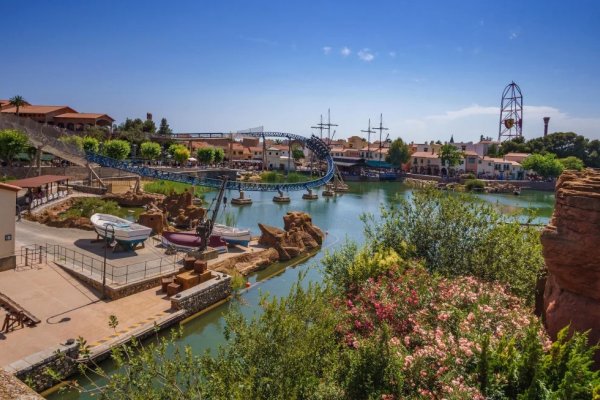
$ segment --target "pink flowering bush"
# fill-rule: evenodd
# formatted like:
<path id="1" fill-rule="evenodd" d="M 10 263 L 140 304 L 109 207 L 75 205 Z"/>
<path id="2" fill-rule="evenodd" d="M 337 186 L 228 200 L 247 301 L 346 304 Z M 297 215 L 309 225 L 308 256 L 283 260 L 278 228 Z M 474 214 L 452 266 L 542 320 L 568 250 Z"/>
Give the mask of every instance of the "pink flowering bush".
<path id="1" fill-rule="evenodd" d="M 348 357 L 348 369 L 352 372 L 346 375 L 349 398 L 363 398 L 366 393 L 372 393 L 377 389 L 371 384 L 375 382 L 383 398 L 468 399 L 501 398 L 511 398 L 544 383 L 534 379 L 534 374 L 543 357 L 551 348 L 551 343 L 536 318 L 520 299 L 511 294 L 500 284 L 483 282 L 472 277 L 446 278 L 433 277 L 417 264 L 403 271 L 391 269 L 386 274 L 370 278 L 359 287 L 352 288 L 337 306 L 344 314 L 344 319 L 336 328 L 348 350 L 357 354 Z M 520 350 L 531 364 L 523 368 L 506 361 L 506 355 L 511 354 L 514 360 L 518 360 Z M 371 358 L 370 365 L 364 365 L 360 355 Z M 594 384 L 590 381 L 584 392 L 590 394 Z M 373 359 L 378 360 L 379 365 L 373 365 Z M 535 396 L 527 398 L 547 398 Z"/>

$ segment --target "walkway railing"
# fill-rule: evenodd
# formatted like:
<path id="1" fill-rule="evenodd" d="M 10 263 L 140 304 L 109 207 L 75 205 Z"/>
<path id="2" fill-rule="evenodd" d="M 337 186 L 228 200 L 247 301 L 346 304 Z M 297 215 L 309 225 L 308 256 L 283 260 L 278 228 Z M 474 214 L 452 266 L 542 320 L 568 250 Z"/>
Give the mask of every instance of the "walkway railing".
<path id="1" fill-rule="evenodd" d="M 54 244 L 41 245 L 35 244 L 21 247 L 17 264 L 21 266 L 27 266 L 50 261 L 56 262 L 62 266 L 101 282 L 103 274 L 105 274 L 107 283 L 121 285 L 140 281 L 178 270 L 182 267 L 183 254 L 177 254 L 173 256 L 162 257 L 158 259 L 143 261 L 126 265 L 116 266 L 107 261 L 105 270 L 103 259 L 93 257 L 78 251 Z"/>

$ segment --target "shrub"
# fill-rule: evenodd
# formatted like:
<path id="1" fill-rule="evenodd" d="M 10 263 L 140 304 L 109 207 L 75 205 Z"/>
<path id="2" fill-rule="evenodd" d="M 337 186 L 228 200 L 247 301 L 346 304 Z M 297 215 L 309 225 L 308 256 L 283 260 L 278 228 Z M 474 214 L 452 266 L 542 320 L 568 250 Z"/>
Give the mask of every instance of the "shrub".
<path id="1" fill-rule="evenodd" d="M 261 180 L 262 182 L 275 183 L 285 183 L 283 182 L 293 183 L 304 182 L 310 180 L 307 176 L 299 173 L 293 172 L 289 172 L 287 176 L 283 173 L 276 171 L 265 171 L 260 174 Z"/>
<path id="2" fill-rule="evenodd" d="M 88 197 L 86 198 L 80 198 L 75 200 L 73 204 L 63 215 L 65 217 L 83 217 L 88 218 L 97 213 L 102 213 L 114 215 L 122 215 L 121 209 L 116 202 L 93 197 Z"/>
<path id="3" fill-rule="evenodd" d="M 212 164 L 215 158 L 215 149 L 211 147 L 205 147 L 203 148 L 199 148 L 197 151 L 197 155 L 198 161 L 204 164 Z"/>
<path id="4" fill-rule="evenodd" d="M 584 164 L 582 160 L 574 156 L 570 156 L 565 158 L 559 159 L 565 170 L 573 170 L 580 171 L 584 169 Z"/>
<path id="5" fill-rule="evenodd" d="M 59 141 L 65 144 L 73 147 L 80 151 L 84 149 L 83 144 L 83 138 L 79 136 L 75 135 L 68 135 L 60 137 Z"/>
<path id="6" fill-rule="evenodd" d="M 422 258 L 430 271 L 448 276 L 470 275 L 490 281 L 497 281 L 507 284 L 513 292 L 528 299 L 533 300 L 537 281 L 543 270 L 543 260 L 539 232 L 535 227 L 521 226 L 521 221 L 518 216 L 507 216 L 494 209 L 491 204 L 480 201 L 467 194 L 446 193 L 432 189 L 414 191 L 410 199 L 398 198 L 397 203 L 381 209 L 381 219 L 376 219 L 371 215 L 362 215 L 365 225 L 365 234 L 367 242 L 375 245 L 394 249 L 400 254 L 407 244 L 409 251 L 408 256 Z"/>
<path id="7" fill-rule="evenodd" d="M 465 180 L 472 179 L 476 179 L 476 176 L 472 173 L 461 174 L 460 178 Z"/>
<path id="8" fill-rule="evenodd" d="M 465 183 L 465 188 L 469 191 L 471 191 L 475 189 L 484 189 L 485 185 L 484 182 L 478 179 L 467 179 Z"/>
<path id="9" fill-rule="evenodd" d="M 178 182 L 167 181 L 163 180 L 154 181 L 146 182 L 142 185 L 145 192 L 158 194 L 169 195 L 173 193 L 180 194 L 185 191 L 189 191 L 192 187 L 191 185 Z M 204 193 L 211 190 L 208 188 L 199 186 L 195 186 L 195 196 L 203 199 Z"/>
<path id="10" fill-rule="evenodd" d="M 108 140 L 103 143 L 103 154 L 108 157 L 118 160 L 122 160 L 126 158 L 130 153 L 130 145 L 127 141 L 116 139 L 114 140 Z"/>
<path id="11" fill-rule="evenodd" d="M 82 144 L 83 150 L 87 153 L 98 153 L 99 149 L 99 140 L 94 137 L 89 136 L 85 136 L 83 139 Z"/>
<path id="12" fill-rule="evenodd" d="M 161 155 L 162 151 L 161 147 L 159 143 L 151 142 L 143 142 L 140 146 L 140 153 L 144 159 L 153 160 L 157 159 Z"/>
<path id="13" fill-rule="evenodd" d="M 13 160 L 17 154 L 24 151 L 27 147 L 28 143 L 28 138 L 23 132 L 16 130 L 9 129 L 0 130 L 0 160 L 6 161 L 10 167 Z"/>

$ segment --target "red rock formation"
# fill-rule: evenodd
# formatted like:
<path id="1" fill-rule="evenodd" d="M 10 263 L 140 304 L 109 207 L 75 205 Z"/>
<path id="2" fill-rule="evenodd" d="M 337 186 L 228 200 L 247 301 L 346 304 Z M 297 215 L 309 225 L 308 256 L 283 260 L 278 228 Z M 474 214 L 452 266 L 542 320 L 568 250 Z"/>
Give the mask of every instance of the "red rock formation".
<path id="1" fill-rule="evenodd" d="M 544 295 L 544 311 L 546 328 L 551 337 L 555 338 L 559 330 L 570 324 L 573 329 L 579 331 L 591 330 L 590 343 L 596 343 L 600 338 L 600 170 L 587 169 L 581 172 L 568 171 L 562 174 L 556 185 L 556 203 L 551 222 L 547 225 L 542 234 L 543 253 L 548 271 L 548 275 Z"/>
<path id="2" fill-rule="evenodd" d="M 325 236 L 321 230 L 316 226 L 312 224 L 312 220 L 309 214 L 302 212 L 289 212 L 283 217 L 285 230 L 262 224 L 258 224 L 262 234 L 259 240 L 259 244 L 273 248 L 278 251 L 280 261 L 289 260 L 318 247 L 322 244 Z"/>

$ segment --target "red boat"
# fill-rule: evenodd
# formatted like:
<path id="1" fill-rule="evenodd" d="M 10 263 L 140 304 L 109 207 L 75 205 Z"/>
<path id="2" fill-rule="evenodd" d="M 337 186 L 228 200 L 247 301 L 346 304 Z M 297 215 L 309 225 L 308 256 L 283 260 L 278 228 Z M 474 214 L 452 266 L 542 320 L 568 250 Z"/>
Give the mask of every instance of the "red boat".
<path id="1" fill-rule="evenodd" d="M 172 246 L 180 250 L 187 251 L 197 250 L 202 244 L 202 238 L 194 232 L 165 232 L 162 233 L 161 242 L 166 246 Z M 219 253 L 223 253 L 227 252 L 227 244 L 220 236 L 210 235 L 208 246 L 216 249 Z"/>

